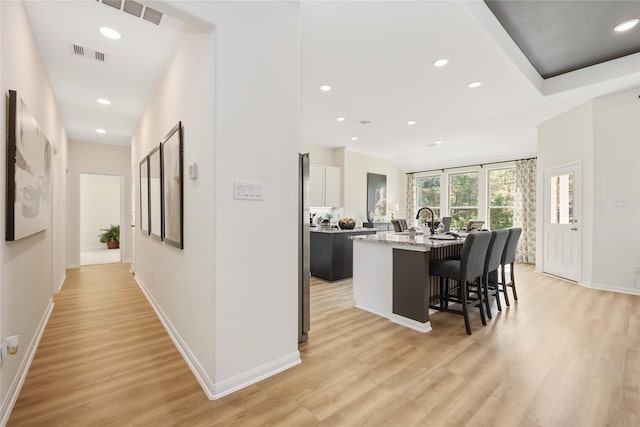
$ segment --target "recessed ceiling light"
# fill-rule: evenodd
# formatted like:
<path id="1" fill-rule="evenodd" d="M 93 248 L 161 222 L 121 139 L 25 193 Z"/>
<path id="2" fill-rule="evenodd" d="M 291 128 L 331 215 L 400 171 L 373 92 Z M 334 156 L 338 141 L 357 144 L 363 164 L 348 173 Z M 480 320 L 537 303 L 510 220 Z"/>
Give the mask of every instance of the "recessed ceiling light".
<path id="1" fill-rule="evenodd" d="M 622 32 L 627 31 L 631 29 L 637 25 L 640 21 L 639 19 L 632 19 L 621 23 L 617 25 L 614 29 L 615 32 Z"/>
<path id="2" fill-rule="evenodd" d="M 476 88 L 480 86 L 481 86 L 482 82 L 480 81 L 474 81 L 469 83 L 468 82 L 468 87 L 471 88 Z"/>
<path id="3" fill-rule="evenodd" d="M 101 134 L 105 134 L 106 132 L 106 130 L 102 129 L 96 129 L 96 132 Z"/>
<path id="4" fill-rule="evenodd" d="M 324 92 L 327 92 L 331 90 L 331 86 L 324 84 L 319 87 L 320 90 Z"/>
<path id="5" fill-rule="evenodd" d="M 106 99 L 100 98 L 96 100 L 98 101 L 97 102 L 103 105 L 110 105 L 111 103 L 112 102 Z"/>
<path id="6" fill-rule="evenodd" d="M 435 141 L 429 144 L 426 145 L 430 147 L 436 146 L 443 143 L 443 141 L 441 140 L 437 140 L 439 141 Z"/>
<path id="7" fill-rule="evenodd" d="M 345 121 L 345 117 L 339 116 L 340 117 L 336 117 L 336 120 L 340 122 Z"/>
<path id="8" fill-rule="evenodd" d="M 411 126 L 416 124 L 416 121 L 414 120 L 409 120 L 408 122 L 407 120 L 407 125 L 410 125 Z"/>
<path id="9" fill-rule="evenodd" d="M 354 141 L 358 140 L 358 137 L 353 137 L 350 139 Z"/>
<path id="10" fill-rule="evenodd" d="M 443 59 L 439 59 L 433 62 L 433 65 L 436 67 L 442 67 L 448 64 L 449 60 L 445 58 L 441 58 Z"/>
<path id="11" fill-rule="evenodd" d="M 113 29 L 106 27 L 100 27 L 100 32 L 106 37 L 110 39 L 117 40 L 121 38 L 121 34 L 117 31 Z"/>

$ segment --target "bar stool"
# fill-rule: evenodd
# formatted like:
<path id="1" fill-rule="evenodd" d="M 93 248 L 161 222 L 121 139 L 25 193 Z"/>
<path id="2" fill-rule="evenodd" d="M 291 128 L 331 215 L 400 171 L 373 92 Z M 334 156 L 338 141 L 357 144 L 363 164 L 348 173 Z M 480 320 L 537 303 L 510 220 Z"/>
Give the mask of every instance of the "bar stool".
<path id="1" fill-rule="evenodd" d="M 504 293 L 506 306 L 510 306 L 507 289 L 507 287 L 511 287 L 512 289 L 514 300 L 518 301 L 515 282 L 514 267 L 515 260 L 518 242 L 522 232 L 522 228 L 519 227 L 509 228 L 509 235 L 507 239 L 500 263 L 501 265 L 501 281 L 502 289 L 499 291 Z M 505 268 L 508 264 L 510 267 L 510 282 L 506 282 Z"/>
<path id="2" fill-rule="evenodd" d="M 482 280 L 487 251 L 492 235 L 488 232 L 474 232 L 466 237 L 459 260 L 453 259 L 431 260 L 429 267 L 430 275 L 440 277 L 440 310 L 457 314 L 461 314 L 464 316 L 466 331 L 468 335 L 472 334 L 468 315 L 469 307 L 479 307 L 482 324 L 486 325 L 483 299 Z M 449 308 L 449 302 L 462 304 L 462 310 L 454 310 Z M 458 287 L 449 289 L 449 278 L 458 281 Z M 476 293 L 476 298 L 471 297 L 470 293 Z M 475 291 L 471 290 L 469 286 L 474 287 Z M 455 294 L 451 295 L 452 290 Z"/>
<path id="3" fill-rule="evenodd" d="M 489 296 L 495 296 L 498 311 L 502 311 L 499 295 L 499 289 L 498 272 L 500 265 L 506 242 L 510 233 L 508 229 L 491 231 L 491 239 L 488 247 L 482 282 L 484 291 L 486 310 L 488 318 L 492 320 L 492 315 L 490 307 Z"/>

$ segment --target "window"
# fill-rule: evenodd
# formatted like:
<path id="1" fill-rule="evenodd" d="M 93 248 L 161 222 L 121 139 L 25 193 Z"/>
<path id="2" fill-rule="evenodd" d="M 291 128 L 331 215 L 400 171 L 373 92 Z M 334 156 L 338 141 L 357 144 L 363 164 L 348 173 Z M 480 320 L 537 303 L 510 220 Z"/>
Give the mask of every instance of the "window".
<path id="1" fill-rule="evenodd" d="M 513 226 L 514 218 L 515 176 L 515 172 L 513 168 L 507 169 L 490 170 L 488 176 L 488 197 L 489 229 L 494 230 L 508 228 Z"/>
<path id="2" fill-rule="evenodd" d="M 565 174 L 567 175 L 554 176 L 550 178 L 551 192 L 551 201 L 550 224 L 573 224 L 573 174 Z"/>
<path id="3" fill-rule="evenodd" d="M 426 177 L 420 177 L 416 179 L 416 195 L 417 208 L 428 206 L 434 211 L 434 215 L 439 218 L 440 216 L 440 176 L 430 176 Z"/>
<path id="4" fill-rule="evenodd" d="M 452 227 L 466 228 L 468 221 L 472 219 L 478 219 L 478 172 L 468 172 L 449 175 L 449 197 L 450 215 L 452 218 Z"/>

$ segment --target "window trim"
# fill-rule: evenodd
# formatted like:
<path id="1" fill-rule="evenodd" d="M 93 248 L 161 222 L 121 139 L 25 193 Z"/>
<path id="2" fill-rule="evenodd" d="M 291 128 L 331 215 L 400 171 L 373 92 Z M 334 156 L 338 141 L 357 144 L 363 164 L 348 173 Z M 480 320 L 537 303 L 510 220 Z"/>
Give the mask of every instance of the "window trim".
<path id="1" fill-rule="evenodd" d="M 419 209 L 418 203 L 417 180 L 424 177 L 440 176 L 440 216 L 450 216 L 451 208 L 449 202 L 450 180 L 449 175 L 456 174 L 474 172 L 478 172 L 478 220 L 484 220 L 488 227 L 489 215 L 489 171 L 505 169 L 515 169 L 515 161 L 507 161 L 505 162 L 493 163 L 488 166 L 479 165 L 456 168 L 446 168 L 439 170 L 424 172 L 414 173 L 414 193 L 413 197 L 415 210 Z M 410 221 L 415 220 L 411 217 Z"/>

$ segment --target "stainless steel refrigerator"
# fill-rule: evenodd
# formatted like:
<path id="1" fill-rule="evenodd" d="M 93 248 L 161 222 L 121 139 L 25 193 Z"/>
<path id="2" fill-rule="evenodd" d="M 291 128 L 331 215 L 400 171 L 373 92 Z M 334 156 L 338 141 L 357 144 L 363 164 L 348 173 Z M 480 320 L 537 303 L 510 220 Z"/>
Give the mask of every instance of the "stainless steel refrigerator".
<path id="1" fill-rule="evenodd" d="M 302 343 L 307 341 L 310 323 L 310 231 L 309 194 L 309 171 L 310 167 L 309 158 L 309 153 L 299 154 L 299 191 L 298 248 L 299 255 L 298 264 L 299 279 L 298 288 L 299 308 L 298 331 L 298 342 Z"/>

